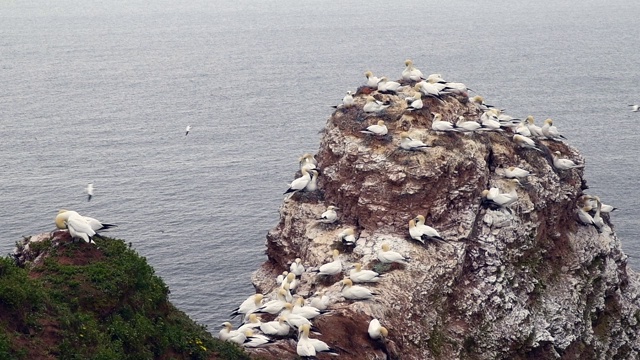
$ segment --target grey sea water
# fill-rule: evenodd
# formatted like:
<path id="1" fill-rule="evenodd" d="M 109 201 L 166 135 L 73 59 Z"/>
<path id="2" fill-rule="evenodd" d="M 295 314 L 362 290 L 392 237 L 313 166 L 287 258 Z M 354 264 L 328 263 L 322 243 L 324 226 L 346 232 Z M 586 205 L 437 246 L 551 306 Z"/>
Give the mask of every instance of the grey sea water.
<path id="1" fill-rule="evenodd" d="M 281 195 L 293 177 L 300 154 L 317 151 L 322 127 L 346 90 L 354 90 L 364 82 L 364 70 L 398 79 L 408 57 L 426 74 L 441 73 L 446 79 L 464 83 L 513 116 L 535 115 L 538 123 L 551 116 L 570 144 L 581 150 L 586 159 L 589 192 L 622 209 L 611 216 L 633 269 L 640 269 L 640 229 L 638 199 L 640 113 L 632 113 L 627 105 L 640 102 L 640 53 L 636 44 L 640 2 L 631 0 L 539 1 L 525 4 L 510 1 L 396 2 L 377 0 L 365 2 L 228 1 L 108 0 L 97 2 L 66 0 L 28 2 L 0 0 L 0 252 L 7 254 L 21 237 L 51 230 L 57 210 L 65 207 L 119 226 L 108 235 L 125 239 L 151 264 L 170 287 L 172 302 L 199 322 L 212 328 L 228 318 L 228 312 L 253 292 L 249 276 L 264 260 L 265 233 L 277 223 Z M 83 188 L 93 180 L 96 195 L 87 203 Z M 187 137 L 183 132 L 188 124 L 194 126 Z"/>

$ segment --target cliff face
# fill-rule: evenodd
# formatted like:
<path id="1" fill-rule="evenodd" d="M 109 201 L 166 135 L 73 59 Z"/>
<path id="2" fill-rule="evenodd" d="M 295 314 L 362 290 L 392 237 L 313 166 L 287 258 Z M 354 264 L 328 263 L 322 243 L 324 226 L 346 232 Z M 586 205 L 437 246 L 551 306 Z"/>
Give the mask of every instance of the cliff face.
<path id="1" fill-rule="evenodd" d="M 626 257 L 608 219 L 602 232 L 576 221 L 577 201 L 587 187 L 581 169 L 559 170 L 553 167 L 552 152 L 559 151 L 562 157 L 585 163 L 578 151 L 561 141 L 535 140 L 540 151 L 518 147 L 510 131 L 438 134 L 430 130 L 434 112 L 453 122 L 461 115 L 476 120 L 482 114 L 466 96 L 448 95 L 442 101 L 426 97 L 424 109 L 408 113 L 404 99 L 411 90 L 395 95 L 376 94 L 377 99 L 391 101 L 393 105 L 377 117 L 362 113 L 364 87 L 355 98 L 355 106 L 340 108 L 328 120 L 316 157 L 321 172 L 318 194 L 296 194 L 282 203 L 280 223 L 267 234 L 267 262 L 254 274 L 253 281 L 259 292 L 268 293 L 276 286 L 275 279 L 298 256 L 309 269 L 325 264 L 330 250 L 338 247 L 344 267 L 358 262 L 385 274 L 381 283 L 365 286 L 380 294 L 368 301 L 347 301 L 340 294 L 342 275 L 321 282 L 312 272 L 303 273 L 297 294 L 306 298 L 322 291 L 332 299 L 333 316 L 319 316 L 314 322 L 322 335 L 316 336 L 339 350 L 341 359 L 515 359 L 524 358 L 547 359 L 561 358 L 626 359 L 637 358 L 640 347 L 638 336 L 639 305 L 637 276 L 626 268 Z M 491 187 L 507 188 L 507 181 L 500 169 L 515 165 L 535 173 L 517 189 L 518 201 L 509 210 L 482 207 L 482 191 Z M 437 229 L 447 242 L 422 244 L 409 238 L 408 221 L 423 214 L 427 224 Z M 376 255 L 383 242 L 412 259 L 407 266 L 381 266 Z M 295 340 L 288 340 L 254 351 L 260 355 L 274 358 L 295 356 Z M 408 131 L 433 147 L 414 152 L 398 149 L 400 131 Z M 374 317 L 390 330 L 385 343 L 373 342 L 367 335 L 368 321 Z M 390 131 L 386 138 L 373 138 L 359 131 L 383 118 Z M 353 250 L 343 247 L 336 235 L 346 227 L 354 227 L 359 237 Z M 316 220 L 329 204 L 339 206 L 340 219 L 336 224 L 318 224 Z"/>

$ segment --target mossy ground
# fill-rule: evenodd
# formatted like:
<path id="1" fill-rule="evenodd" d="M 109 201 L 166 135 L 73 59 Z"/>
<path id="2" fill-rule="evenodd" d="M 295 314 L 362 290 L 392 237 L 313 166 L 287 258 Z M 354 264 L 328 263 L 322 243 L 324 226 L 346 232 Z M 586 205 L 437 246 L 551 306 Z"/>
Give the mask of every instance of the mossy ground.
<path id="1" fill-rule="evenodd" d="M 104 238 L 96 240 L 97 246 L 85 243 L 75 243 L 62 239 L 56 247 L 51 240 L 36 244 L 49 254 L 45 260 L 30 269 L 16 266 L 13 258 L 0 258 L 0 359 L 119 359 L 250 359 L 240 347 L 218 341 L 202 326 L 195 323 L 168 301 L 169 290 L 147 262 L 121 240 Z"/>

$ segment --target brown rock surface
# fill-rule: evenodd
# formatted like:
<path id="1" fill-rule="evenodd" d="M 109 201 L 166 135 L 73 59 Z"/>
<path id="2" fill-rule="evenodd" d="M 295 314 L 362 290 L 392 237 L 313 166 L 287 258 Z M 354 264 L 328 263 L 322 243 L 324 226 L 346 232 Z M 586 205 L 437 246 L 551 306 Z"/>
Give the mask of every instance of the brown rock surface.
<path id="1" fill-rule="evenodd" d="M 298 256 L 307 268 L 296 294 L 307 298 L 322 290 L 332 299 L 333 315 L 316 317 L 314 323 L 322 335 L 317 336 L 339 351 L 341 359 L 544 359 L 563 358 L 626 359 L 637 358 L 640 346 L 638 339 L 638 276 L 628 269 L 619 239 L 608 225 L 603 232 L 576 222 L 576 203 L 586 187 L 582 169 L 555 170 L 550 153 L 557 151 L 578 163 L 585 163 L 578 151 L 561 141 L 535 140 L 542 152 L 518 147 L 512 139 L 512 131 L 438 134 L 431 130 L 432 113 L 442 113 L 444 120 L 455 121 L 459 115 L 476 120 L 482 114 L 466 96 L 448 95 L 442 101 L 426 97 L 423 110 L 407 113 L 405 99 L 413 90 L 407 89 L 397 95 L 373 94 L 394 104 L 379 116 L 363 114 L 364 95 L 355 96 L 356 106 L 336 110 L 327 122 L 316 157 L 322 172 L 319 180 L 320 194 L 297 194 L 285 199 L 280 209 L 280 223 L 267 234 L 267 261 L 252 277 L 258 291 L 269 294 L 276 286 L 275 279 Z M 340 248 L 345 277 L 349 265 L 358 262 L 385 273 L 382 282 L 366 286 L 379 294 L 369 301 L 347 301 L 340 295 L 342 276 L 321 280 L 309 270 L 328 262 L 330 250 Z M 517 191 L 519 198 L 509 211 L 482 207 L 482 191 L 491 187 L 504 188 L 508 180 L 499 174 L 501 167 L 518 166 L 534 173 Z M 408 221 L 420 214 L 447 240 L 447 244 L 421 243 L 409 239 Z M 254 350 L 255 354 L 276 359 L 296 357 L 295 340 L 281 340 L 272 346 Z M 393 250 L 412 258 L 408 266 L 381 266 L 375 257 L 383 242 L 390 244 Z M 433 147 L 410 153 L 398 148 L 400 131 L 408 131 Z M 375 316 L 390 332 L 384 344 L 367 338 L 368 321 Z M 390 131 L 386 138 L 374 138 L 359 131 L 383 118 Z M 354 227 L 359 238 L 354 249 L 345 248 L 337 239 L 337 234 L 346 227 Z M 338 205 L 340 218 L 336 224 L 318 224 L 316 220 L 328 205 Z"/>

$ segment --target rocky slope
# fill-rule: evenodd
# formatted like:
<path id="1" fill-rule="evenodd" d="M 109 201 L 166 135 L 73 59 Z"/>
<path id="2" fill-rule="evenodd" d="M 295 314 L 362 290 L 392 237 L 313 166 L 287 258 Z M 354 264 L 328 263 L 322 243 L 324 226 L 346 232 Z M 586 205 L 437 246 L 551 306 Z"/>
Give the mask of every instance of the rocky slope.
<path id="1" fill-rule="evenodd" d="M 444 119 L 453 122 L 461 115 L 468 119 L 479 119 L 482 111 L 464 95 L 447 95 L 442 99 L 424 98 L 424 109 L 407 113 L 405 97 L 414 94 L 408 87 L 397 95 L 380 94 L 363 87 L 355 98 L 355 106 L 338 108 L 327 122 L 316 157 L 321 173 L 318 193 L 298 194 L 284 200 L 280 210 L 280 223 L 267 234 L 267 262 L 254 274 L 253 282 L 259 292 L 270 293 L 276 286 L 275 279 L 297 256 L 311 270 L 327 262 L 330 249 L 339 248 L 344 266 L 358 262 L 385 274 L 377 285 L 365 285 L 379 294 L 369 301 L 347 301 L 340 294 L 342 275 L 321 280 L 312 272 L 303 273 L 297 294 L 306 298 L 325 292 L 332 300 L 333 315 L 316 317 L 314 323 L 322 335 L 316 336 L 337 349 L 341 359 L 630 359 L 639 357 L 638 322 L 640 318 L 637 275 L 627 268 L 626 257 L 606 215 L 606 226 L 601 232 L 576 220 L 577 202 L 587 188 L 582 169 L 558 170 L 553 166 L 552 153 L 556 151 L 578 163 L 585 163 L 579 152 L 565 142 L 535 139 L 542 152 L 517 146 L 512 132 L 436 133 L 430 129 L 434 113 L 441 113 Z M 517 187 L 518 201 L 508 210 L 483 207 L 482 191 L 491 187 L 506 188 L 508 181 L 500 170 L 514 165 L 536 173 Z M 427 224 L 437 229 L 447 242 L 422 244 L 409 238 L 407 223 L 417 215 L 425 215 Z M 294 358 L 296 353 L 295 339 L 282 340 L 253 352 L 268 358 Z M 376 255 L 383 242 L 412 259 L 407 266 L 379 264 Z M 432 147 L 414 152 L 398 149 L 399 133 L 406 130 Z M 362 110 L 367 92 L 394 105 L 379 115 L 366 115 Z M 390 330 L 385 342 L 374 342 L 367 337 L 367 323 L 374 317 Z M 354 249 L 343 246 L 336 236 L 346 227 L 354 227 L 359 238 Z M 387 137 L 377 138 L 359 132 L 382 118 L 389 129 Z M 316 220 L 329 204 L 340 208 L 337 224 L 319 224 Z"/>

